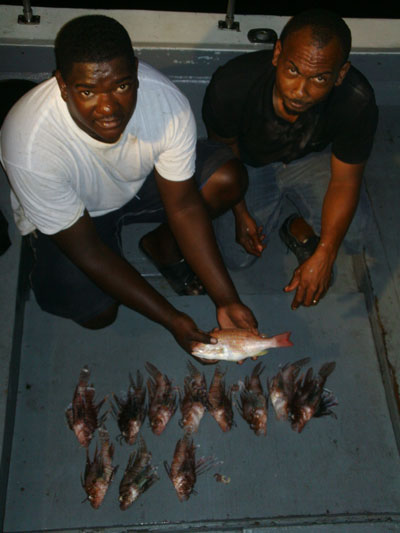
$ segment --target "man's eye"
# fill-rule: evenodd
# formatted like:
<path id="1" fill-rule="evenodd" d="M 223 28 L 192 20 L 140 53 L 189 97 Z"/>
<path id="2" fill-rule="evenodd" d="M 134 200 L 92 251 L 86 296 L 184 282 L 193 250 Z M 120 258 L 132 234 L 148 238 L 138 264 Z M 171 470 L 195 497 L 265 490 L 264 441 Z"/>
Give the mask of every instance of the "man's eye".
<path id="1" fill-rule="evenodd" d="M 297 69 L 294 67 L 289 67 L 288 69 L 291 74 L 297 74 Z"/>
<path id="2" fill-rule="evenodd" d="M 126 92 L 130 87 L 131 86 L 127 83 L 123 83 L 125 84 L 122 84 L 118 87 L 117 91 L 121 93 L 124 92 Z"/>
<path id="3" fill-rule="evenodd" d="M 91 96 L 93 94 L 92 91 L 88 90 L 83 90 L 85 91 L 81 91 L 81 93 L 85 98 L 86 96 L 86 98 Z"/>
<path id="4" fill-rule="evenodd" d="M 326 82 L 327 81 L 325 77 L 323 76 L 317 76 L 315 79 L 317 83 L 321 84 Z"/>

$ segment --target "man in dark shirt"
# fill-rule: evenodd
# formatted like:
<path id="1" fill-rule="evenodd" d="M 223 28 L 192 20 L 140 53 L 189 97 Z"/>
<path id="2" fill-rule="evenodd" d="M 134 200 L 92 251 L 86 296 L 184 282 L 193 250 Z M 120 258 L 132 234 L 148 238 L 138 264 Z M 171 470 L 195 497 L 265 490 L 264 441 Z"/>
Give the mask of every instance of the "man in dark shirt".
<path id="1" fill-rule="evenodd" d="M 228 240 L 225 229 L 234 224 L 227 214 L 222 218 L 217 229 L 220 244 L 228 265 L 232 268 L 247 266 L 253 260 L 248 254 L 259 257 L 265 247 L 264 227 L 268 234 L 278 223 L 284 198 L 289 199 L 298 210 L 284 222 L 280 230 L 280 237 L 296 255 L 299 263 L 285 291 L 296 291 L 291 307 L 315 305 L 325 295 L 331 280 L 333 265 L 343 239 L 356 252 L 362 246 L 362 232 L 366 224 L 364 201 L 359 201 L 364 168 L 372 147 L 378 114 L 373 91 L 365 77 L 348 62 L 351 45 L 351 33 L 344 21 L 334 13 L 320 9 L 306 11 L 290 19 L 272 51 L 264 50 L 236 57 L 215 72 L 207 89 L 203 105 L 203 117 L 209 137 L 227 143 L 246 165 L 249 176 L 249 188 L 244 200 L 233 208 L 236 225 L 236 239 L 247 253 Z"/>

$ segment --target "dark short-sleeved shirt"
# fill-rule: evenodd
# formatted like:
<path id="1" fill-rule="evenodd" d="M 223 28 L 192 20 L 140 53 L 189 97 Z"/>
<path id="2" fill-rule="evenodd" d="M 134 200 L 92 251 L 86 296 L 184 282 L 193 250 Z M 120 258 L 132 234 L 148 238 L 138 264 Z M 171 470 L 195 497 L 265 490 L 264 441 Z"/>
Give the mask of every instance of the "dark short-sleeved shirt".
<path id="1" fill-rule="evenodd" d="M 293 124 L 277 116 L 273 108 L 272 97 L 275 80 L 276 70 L 272 63 L 272 50 L 263 50 L 238 56 L 230 61 L 215 72 L 206 91 L 202 110 L 204 123 L 219 136 L 225 138 L 237 137 L 242 161 L 256 167 L 279 161 L 286 163 L 304 156 L 311 152 L 321 151 L 332 143 L 332 153 L 341 161 L 352 164 L 362 163 L 367 159 L 371 151 L 378 118 L 378 113 L 373 89 L 365 77 L 355 67 L 351 66 L 341 85 L 333 88 L 326 99 L 300 115 Z"/>

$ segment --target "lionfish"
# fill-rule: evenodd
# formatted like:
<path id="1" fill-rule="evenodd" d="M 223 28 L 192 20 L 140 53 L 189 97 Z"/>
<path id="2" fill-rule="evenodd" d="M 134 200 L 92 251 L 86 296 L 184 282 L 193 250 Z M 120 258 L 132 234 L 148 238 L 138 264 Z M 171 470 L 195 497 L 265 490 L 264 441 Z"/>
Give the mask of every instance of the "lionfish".
<path id="1" fill-rule="evenodd" d="M 131 453 L 128 462 L 124 475 L 120 483 L 119 490 L 119 495 L 120 509 L 125 510 L 143 493 L 155 483 L 159 478 L 156 472 L 156 468 L 151 465 L 152 454 L 148 451 L 143 437 L 141 435 L 139 442 L 138 450 Z"/>
<path id="2" fill-rule="evenodd" d="M 103 420 L 105 415 L 98 421 L 98 415 L 99 411 L 106 399 L 106 397 L 96 405 L 94 401 L 95 395 L 95 390 L 93 385 L 88 385 L 90 374 L 87 364 L 81 370 L 78 384 L 75 390 L 72 402 L 67 408 L 65 412 L 68 425 L 71 430 L 73 430 L 81 446 L 87 448 L 92 440 L 95 431 Z"/>
<path id="3" fill-rule="evenodd" d="M 190 375 L 185 377 L 184 382 L 184 396 L 180 395 L 180 405 L 182 416 L 180 424 L 187 433 L 194 433 L 198 431 L 199 424 L 206 410 L 208 401 L 207 394 L 207 387 L 204 374 L 203 374 L 188 360 L 188 366 Z"/>
<path id="4" fill-rule="evenodd" d="M 270 399 L 278 420 L 287 420 L 290 414 L 293 399 L 295 391 L 296 380 L 300 371 L 301 367 L 309 362 L 311 358 L 304 358 L 291 364 L 287 364 L 281 368 L 278 372 L 272 379 L 267 381 Z"/>
<path id="5" fill-rule="evenodd" d="M 143 385 L 143 377 L 139 370 L 137 370 L 136 384 L 130 373 L 129 375 L 130 383 L 127 393 L 123 396 L 118 396 L 113 393 L 113 397 L 117 406 L 112 405 L 113 413 L 117 420 L 118 426 L 121 432 L 120 438 L 125 440 L 129 445 L 133 445 L 137 438 L 141 426 L 146 416 L 147 411 L 145 403 L 146 389 Z"/>
<path id="6" fill-rule="evenodd" d="M 145 366 L 152 378 L 148 379 L 147 384 L 149 395 L 149 401 L 148 414 L 152 431 L 157 435 L 160 435 L 164 430 L 169 421 L 177 409 L 176 396 L 176 391 L 172 386 L 171 382 L 166 375 L 162 374 L 153 364 L 147 362 Z"/>
<path id="7" fill-rule="evenodd" d="M 291 428 L 299 433 L 303 430 L 306 423 L 313 417 L 318 417 L 326 415 L 331 415 L 336 416 L 330 408 L 337 405 L 337 401 L 331 392 L 324 388 L 325 383 L 328 377 L 335 370 L 336 362 L 328 362 L 323 364 L 317 375 L 313 378 L 313 369 L 309 368 L 303 379 L 301 378 L 297 381 L 291 407 Z"/>
<path id="8" fill-rule="evenodd" d="M 240 392 L 240 402 L 236 402 L 241 415 L 255 433 L 258 436 L 267 434 L 268 401 L 266 396 L 263 391 L 260 379 L 260 376 L 264 369 L 260 361 L 254 368 L 250 378 L 246 375 L 244 386 L 242 385 Z"/>
<path id="9" fill-rule="evenodd" d="M 96 446 L 93 461 L 90 460 L 89 451 L 86 449 L 86 465 L 83 479 L 81 479 L 82 486 L 87 494 L 87 498 L 93 508 L 98 509 L 102 503 L 106 493 L 116 471 L 117 467 L 113 467 L 112 463 L 114 451 L 114 446 L 110 443 L 108 430 L 103 426 L 98 429 L 100 441 L 100 452 Z"/>
<path id="10" fill-rule="evenodd" d="M 229 431 L 232 427 L 233 421 L 232 396 L 232 391 L 230 387 L 228 391 L 226 390 L 224 378 L 224 374 L 217 366 L 215 369 L 213 378 L 208 393 L 208 408 L 211 414 L 217 422 L 221 429 L 225 432 Z"/>
<path id="11" fill-rule="evenodd" d="M 193 440 L 186 432 L 183 437 L 177 442 L 171 466 L 164 460 L 164 464 L 166 471 L 170 479 L 173 484 L 180 501 L 184 501 L 188 499 L 193 492 L 197 476 L 209 469 L 212 465 L 216 464 L 216 460 L 211 457 L 207 458 L 203 457 L 196 461 L 195 454 L 196 447 L 193 442 Z"/>

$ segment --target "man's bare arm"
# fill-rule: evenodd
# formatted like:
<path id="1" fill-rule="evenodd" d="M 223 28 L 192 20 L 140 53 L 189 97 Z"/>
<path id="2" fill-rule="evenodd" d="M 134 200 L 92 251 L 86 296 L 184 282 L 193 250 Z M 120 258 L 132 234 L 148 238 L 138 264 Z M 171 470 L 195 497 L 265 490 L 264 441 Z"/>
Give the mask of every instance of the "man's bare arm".
<path id="1" fill-rule="evenodd" d="M 332 154 L 331 161 L 331 179 L 324 199 L 321 220 L 321 231 L 320 242 L 314 254 L 305 262 L 296 269 L 290 283 L 285 287 L 285 291 L 297 290 L 292 305 L 293 310 L 300 305 L 309 306 L 323 297 L 329 287 L 333 265 L 336 259 L 338 251 L 348 229 L 357 208 L 365 163 L 357 164 L 348 164 L 340 161 Z"/>
<path id="2" fill-rule="evenodd" d="M 156 180 L 166 211 L 170 228 L 175 237 L 184 257 L 202 281 L 209 295 L 217 307 L 218 319 L 221 327 L 230 327 L 257 328 L 257 322 L 249 309 L 242 304 L 221 257 L 215 238 L 211 221 L 193 179 L 180 182 L 175 182 L 164 179 L 155 171 Z"/>

